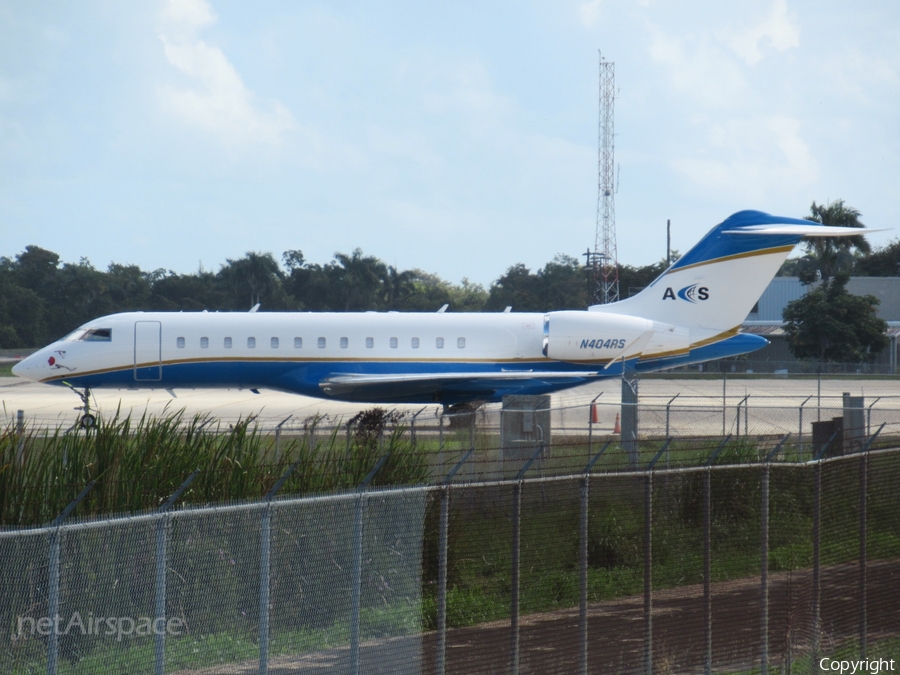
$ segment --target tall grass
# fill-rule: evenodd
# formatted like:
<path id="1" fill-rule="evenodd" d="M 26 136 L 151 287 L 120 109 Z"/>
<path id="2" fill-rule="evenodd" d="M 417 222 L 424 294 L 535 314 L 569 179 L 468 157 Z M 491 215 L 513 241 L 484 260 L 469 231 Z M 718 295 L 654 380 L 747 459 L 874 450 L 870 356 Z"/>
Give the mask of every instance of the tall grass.
<path id="1" fill-rule="evenodd" d="M 403 426 L 396 424 L 385 433 L 385 425 L 391 421 L 384 411 L 374 413 L 374 425 L 357 425 L 356 431 L 345 440 L 336 426 L 328 437 L 310 443 L 313 433 L 281 442 L 277 448 L 273 437 L 261 432 L 252 417 L 227 425 L 199 414 L 187 419 L 183 410 L 159 416 L 144 415 L 137 419 L 117 413 L 109 419 L 100 418 L 94 429 L 69 433 L 59 428 L 47 435 L 26 430 L 21 436 L 12 426 L 0 431 L 0 526 L 31 526 L 52 521 L 91 480 L 97 483 L 78 508 L 78 515 L 125 513 L 157 508 L 197 468 L 199 473 L 179 502 L 198 504 L 261 498 L 294 462 L 298 464 L 279 494 L 304 494 L 356 487 L 383 454 L 391 453 L 372 485 L 418 484 L 428 480 L 428 463 L 424 455 L 416 452 Z"/>

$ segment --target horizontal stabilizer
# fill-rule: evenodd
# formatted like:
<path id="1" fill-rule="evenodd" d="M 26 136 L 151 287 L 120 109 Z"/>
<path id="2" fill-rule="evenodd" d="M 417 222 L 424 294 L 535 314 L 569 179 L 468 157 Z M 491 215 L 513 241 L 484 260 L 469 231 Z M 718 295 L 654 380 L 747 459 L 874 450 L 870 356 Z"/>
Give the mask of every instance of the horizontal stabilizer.
<path id="1" fill-rule="evenodd" d="M 851 236 L 865 235 L 869 233 L 885 231 L 890 228 L 881 228 L 877 229 L 842 227 L 813 224 L 808 225 L 786 224 L 773 224 L 769 225 L 755 225 L 747 226 L 736 229 L 724 230 L 722 234 L 759 235 L 792 235 L 822 237 Z"/>
<path id="2" fill-rule="evenodd" d="M 857 237 L 882 230 L 824 225 L 810 220 L 773 215 L 759 211 L 747 210 L 735 213 L 714 227 L 694 246 L 638 294 L 613 303 L 590 306 L 591 313 L 602 313 L 606 317 L 626 315 L 688 330 L 687 343 L 692 350 L 701 344 L 709 344 L 735 332 L 751 311 L 789 254 L 806 237 Z M 683 336 L 660 334 L 666 344 L 654 345 L 652 339 L 643 349 L 641 358 L 666 358 L 687 348 Z"/>

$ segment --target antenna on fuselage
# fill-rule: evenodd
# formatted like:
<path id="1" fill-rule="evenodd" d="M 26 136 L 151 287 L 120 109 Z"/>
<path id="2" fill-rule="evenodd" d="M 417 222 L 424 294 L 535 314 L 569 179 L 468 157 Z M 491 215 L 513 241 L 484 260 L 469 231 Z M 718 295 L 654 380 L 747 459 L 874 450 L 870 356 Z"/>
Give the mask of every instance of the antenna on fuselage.
<path id="1" fill-rule="evenodd" d="M 256 313 L 257 311 L 260 307 L 260 303 L 256 303 L 249 311 L 249 313 Z"/>

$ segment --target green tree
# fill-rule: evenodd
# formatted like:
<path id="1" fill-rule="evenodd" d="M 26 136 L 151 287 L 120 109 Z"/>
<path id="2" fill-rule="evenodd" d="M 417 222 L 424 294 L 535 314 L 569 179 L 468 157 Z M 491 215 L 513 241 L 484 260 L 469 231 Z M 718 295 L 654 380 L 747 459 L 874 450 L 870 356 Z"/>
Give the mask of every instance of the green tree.
<path id="1" fill-rule="evenodd" d="M 587 270 L 575 258 L 563 254 L 557 254 L 552 261 L 534 274 L 523 264 L 512 265 L 500 278 L 491 285 L 485 309 L 492 311 L 501 310 L 510 305 L 517 311 L 544 311 L 568 309 L 584 309 L 589 303 Z"/>
<path id="2" fill-rule="evenodd" d="M 215 274 L 201 270 L 194 274 L 181 275 L 172 271 L 156 270 L 147 274 L 152 290 L 149 301 L 150 309 L 161 311 L 200 311 L 205 309 L 211 311 L 231 308 L 221 283 Z M 240 309 L 247 309 L 242 303 Z"/>
<path id="3" fill-rule="evenodd" d="M 230 309 L 248 309 L 259 303 L 266 302 L 266 309 L 285 309 L 286 299 L 282 286 L 283 273 L 270 253 L 247 252 L 244 257 L 236 260 L 228 259 L 217 275 L 217 279 L 222 283 L 229 296 Z"/>
<path id="4" fill-rule="evenodd" d="M 859 276 L 877 276 L 881 277 L 888 276 L 900 276 L 900 240 L 895 240 L 886 245 L 857 260 L 854 272 Z"/>
<path id="5" fill-rule="evenodd" d="M 668 268 L 669 264 L 665 258 L 655 263 L 649 265 L 636 267 L 628 265 L 619 265 L 620 298 L 624 299 L 635 295 L 648 286 Z M 681 255 L 676 251 L 672 251 L 671 260 L 673 264 Z"/>
<path id="6" fill-rule="evenodd" d="M 888 324 L 877 316 L 876 310 L 879 300 L 872 295 L 858 296 L 850 294 L 845 288 L 850 276 L 841 273 L 819 285 L 801 298 L 791 302 L 784 309 L 783 316 L 789 349 L 795 357 L 823 362 L 870 362 L 889 342 L 886 332 Z"/>
<path id="7" fill-rule="evenodd" d="M 871 250 L 870 245 L 862 235 L 847 237 L 813 237 L 803 243 L 807 254 L 797 265 L 797 274 L 804 283 L 810 283 L 820 278 L 825 282 L 839 273 L 851 274 L 854 263 L 859 254 L 868 254 Z M 860 220 L 861 213 L 857 209 L 847 206 L 842 198 L 825 205 L 820 205 L 813 201 L 810 210 L 810 215 L 805 219 L 825 225 L 838 227 L 861 228 L 866 227 Z"/>
<path id="8" fill-rule="evenodd" d="M 44 303 L 40 296 L 31 289 L 20 286 L 15 283 L 9 269 L 9 260 L 3 257 L 0 261 L 0 348 L 10 348 L 31 347 L 43 344 L 47 333 L 44 321 Z"/>
<path id="9" fill-rule="evenodd" d="M 333 308 L 345 311 L 356 311 L 376 310 L 384 308 L 385 280 L 388 275 L 388 268 L 381 260 L 374 256 L 365 256 L 360 248 L 355 248 L 351 254 L 335 253 L 334 260 L 327 268 L 327 272 L 331 286 L 331 303 Z"/>

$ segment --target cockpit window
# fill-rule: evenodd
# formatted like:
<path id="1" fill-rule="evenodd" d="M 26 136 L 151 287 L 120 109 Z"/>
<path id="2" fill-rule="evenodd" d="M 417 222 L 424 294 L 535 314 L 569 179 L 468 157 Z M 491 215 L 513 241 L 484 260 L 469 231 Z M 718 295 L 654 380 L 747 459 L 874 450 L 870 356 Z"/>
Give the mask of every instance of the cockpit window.
<path id="1" fill-rule="evenodd" d="M 93 329 L 87 329 L 78 339 L 81 341 L 102 341 L 106 342 L 111 341 L 111 328 L 95 328 Z"/>

